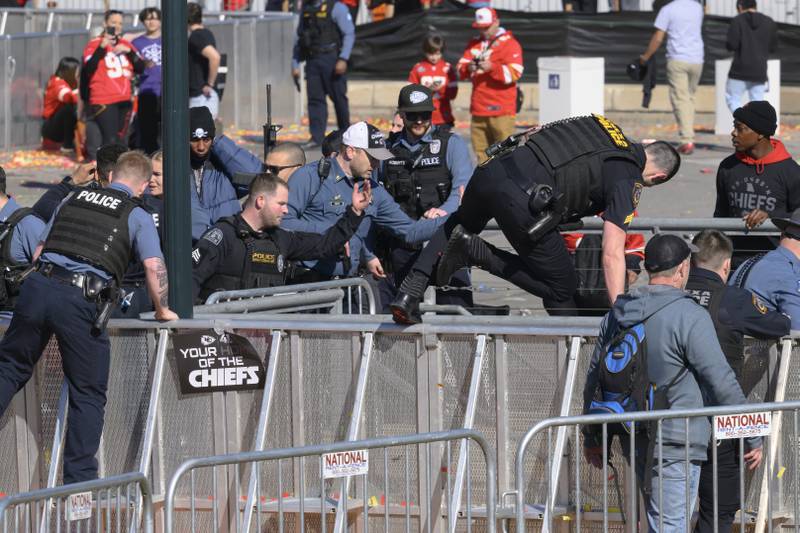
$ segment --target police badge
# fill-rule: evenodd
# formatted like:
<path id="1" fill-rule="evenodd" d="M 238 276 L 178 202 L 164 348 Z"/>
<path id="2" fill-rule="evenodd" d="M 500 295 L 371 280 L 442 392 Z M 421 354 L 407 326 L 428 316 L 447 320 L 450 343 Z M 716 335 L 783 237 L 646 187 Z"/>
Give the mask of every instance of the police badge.
<path id="1" fill-rule="evenodd" d="M 438 140 L 433 140 L 430 144 L 430 153 L 434 155 L 439 153 L 441 149 L 441 141 L 437 139 Z"/>
<path id="2" fill-rule="evenodd" d="M 279 254 L 277 258 L 276 267 L 278 271 L 278 272 L 282 273 L 284 270 L 285 261 L 283 255 Z"/>
<path id="3" fill-rule="evenodd" d="M 642 194 L 643 186 L 641 183 L 635 183 L 632 194 L 632 200 L 634 209 L 637 208 Z"/>

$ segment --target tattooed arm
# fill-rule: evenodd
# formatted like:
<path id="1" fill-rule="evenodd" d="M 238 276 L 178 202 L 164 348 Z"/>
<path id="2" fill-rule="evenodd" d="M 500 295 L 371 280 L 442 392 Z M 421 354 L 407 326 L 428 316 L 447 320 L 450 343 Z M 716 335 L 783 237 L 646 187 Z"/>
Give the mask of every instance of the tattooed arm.
<path id="1" fill-rule="evenodd" d="M 168 276 L 166 266 L 162 258 L 158 257 L 151 257 L 143 261 L 146 275 L 146 283 L 149 294 L 155 308 L 155 319 L 162 321 L 177 320 L 178 316 L 168 308 Z"/>

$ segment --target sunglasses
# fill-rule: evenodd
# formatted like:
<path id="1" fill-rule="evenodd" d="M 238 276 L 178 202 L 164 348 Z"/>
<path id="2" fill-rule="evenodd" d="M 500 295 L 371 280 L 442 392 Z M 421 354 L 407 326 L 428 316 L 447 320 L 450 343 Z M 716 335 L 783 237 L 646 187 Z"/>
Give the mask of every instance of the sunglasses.
<path id="1" fill-rule="evenodd" d="M 277 175 L 281 171 L 287 169 L 296 168 L 302 166 L 301 164 L 293 164 L 291 165 L 285 165 L 281 166 L 275 165 L 266 165 L 267 171 L 273 174 Z"/>
<path id="2" fill-rule="evenodd" d="M 405 112 L 405 119 L 412 122 L 425 121 L 430 120 L 432 116 L 432 112 Z"/>

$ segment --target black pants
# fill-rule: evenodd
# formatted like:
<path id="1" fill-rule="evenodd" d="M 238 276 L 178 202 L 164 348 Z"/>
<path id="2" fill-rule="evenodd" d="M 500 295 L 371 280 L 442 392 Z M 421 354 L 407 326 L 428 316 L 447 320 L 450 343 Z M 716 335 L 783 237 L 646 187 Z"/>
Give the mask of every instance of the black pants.
<path id="1" fill-rule="evenodd" d="M 150 93 L 139 94 L 138 101 L 138 107 L 136 119 L 136 137 L 133 143 L 134 147 L 143 151 L 147 154 L 151 154 L 159 149 L 159 139 L 161 127 L 161 100 L 160 96 Z"/>
<path id="2" fill-rule="evenodd" d="M 109 144 L 125 144 L 125 138 L 127 131 L 127 122 L 130 116 L 131 106 L 130 100 L 106 105 L 90 105 L 87 111 L 87 131 L 86 148 L 89 159 L 95 160 L 97 149 L 101 146 Z"/>
<path id="3" fill-rule="evenodd" d="M 50 117 L 44 121 L 41 131 L 42 137 L 51 141 L 62 144 L 64 148 L 74 148 L 74 134 L 77 121 L 76 108 L 76 104 L 65 104 L 55 113 Z"/>
<path id="4" fill-rule="evenodd" d="M 326 96 L 332 100 L 337 118 L 337 128 L 342 131 L 347 129 L 350 123 L 349 106 L 347 95 L 347 75 L 336 75 L 334 71 L 338 56 L 336 52 L 331 53 L 321 54 L 309 59 L 306 63 L 305 71 L 306 76 L 309 122 L 309 128 L 312 138 L 317 144 L 321 144 L 324 138 L 327 125 L 328 115 Z"/>
<path id="5" fill-rule="evenodd" d="M 69 389 L 68 419 L 64 453 L 63 478 L 65 484 L 96 479 L 98 466 L 95 458 L 103 427 L 110 359 L 110 346 L 106 331 L 96 338 L 89 333 L 96 314 L 96 304 L 86 301 L 82 290 L 34 272 L 24 282 L 9 326 L 0 343 L 0 414 L 5 411 L 14 396 L 32 376 L 33 370 L 52 334 L 56 336 L 62 361 L 63 370 Z"/>
<path id="6" fill-rule="evenodd" d="M 740 486 L 739 469 L 739 441 L 735 439 L 722 440 L 717 449 L 717 471 L 718 479 L 717 488 L 718 510 L 717 522 L 719 532 L 730 532 L 740 501 L 739 490 Z M 708 449 L 709 460 L 702 464 L 698 493 L 700 502 L 699 511 L 699 516 L 694 532 L 699 533 L 714 532 L 713 509 L 713 467 L 711 459 L 711 448 Z"/>
<path id="7" fill-rule="evenodd" d="M 386 315 L 391 312 L 389 305 L 396 297 L 399 287 L 403 280 L 410 271 L 420 252 L 399 248 L 391 250 L 389 259 L 392 271 L 385 279 L 380 280 L 378 284 L 383 311 Z M 455 273 L 448 284 L 452 287 L 464 287 L 463 290 L 436 290 L 436 303 L 440 305 L 459 305 L 469 310 L 474 306 L 472 291 L 467 288 L 471 285 L 470 275 L 468 269 L 462 269 Z"/>
<path id="8" fill-rule="evenodd" d="M 526 232 L 535 221 L 528 208 L 528 196 L 507 176 L 503 167 L 497 160 L 476 169 L 465 191 L 460 208 L 433 236 L 412 269 L 430 277 L 454 227 L 460 223 L 470 232 L 477 234 L 483 230 L 490 219 L 494 218 L 505 236 L 519 255 L 494 248 L 488 267 L 490 273 L 508 281 L 537 296 L 557 301 L 567 300 L 574 294 L 577 282 L 574 266 L 561 236 L 556 230 L 550 231 L 534 243 Z"/>

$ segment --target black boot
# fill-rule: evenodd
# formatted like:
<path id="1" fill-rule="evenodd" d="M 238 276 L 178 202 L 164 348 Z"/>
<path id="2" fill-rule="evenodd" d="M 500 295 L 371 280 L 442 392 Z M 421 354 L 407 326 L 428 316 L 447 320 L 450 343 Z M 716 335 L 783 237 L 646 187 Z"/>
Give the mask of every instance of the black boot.
<path id="1" fill-rule="evenodd" d="M 420 302 L 423 297 L 428 284 L 428 277 L 420 272 L 412 270 L 403 281 L 401 285 L 396 298 L 389 306 L 392 312 L 393 318 L 396 323 L 409 325 L 421 323 L 422 319 L 419 307 Z"/>
<path id="2" fill-rule="evenodd" d="M 476 235 L 469 232 L 458 224 L 453 230 L 444 252 L 439 261 L 436 276 L 437 285 L 441 287 L 447 285 L 452 275 L 461 268 L 473 266 L 479 266 L 487 270 L 489 266 L 489 259 L 492 254 L 491 246 Z"/>

